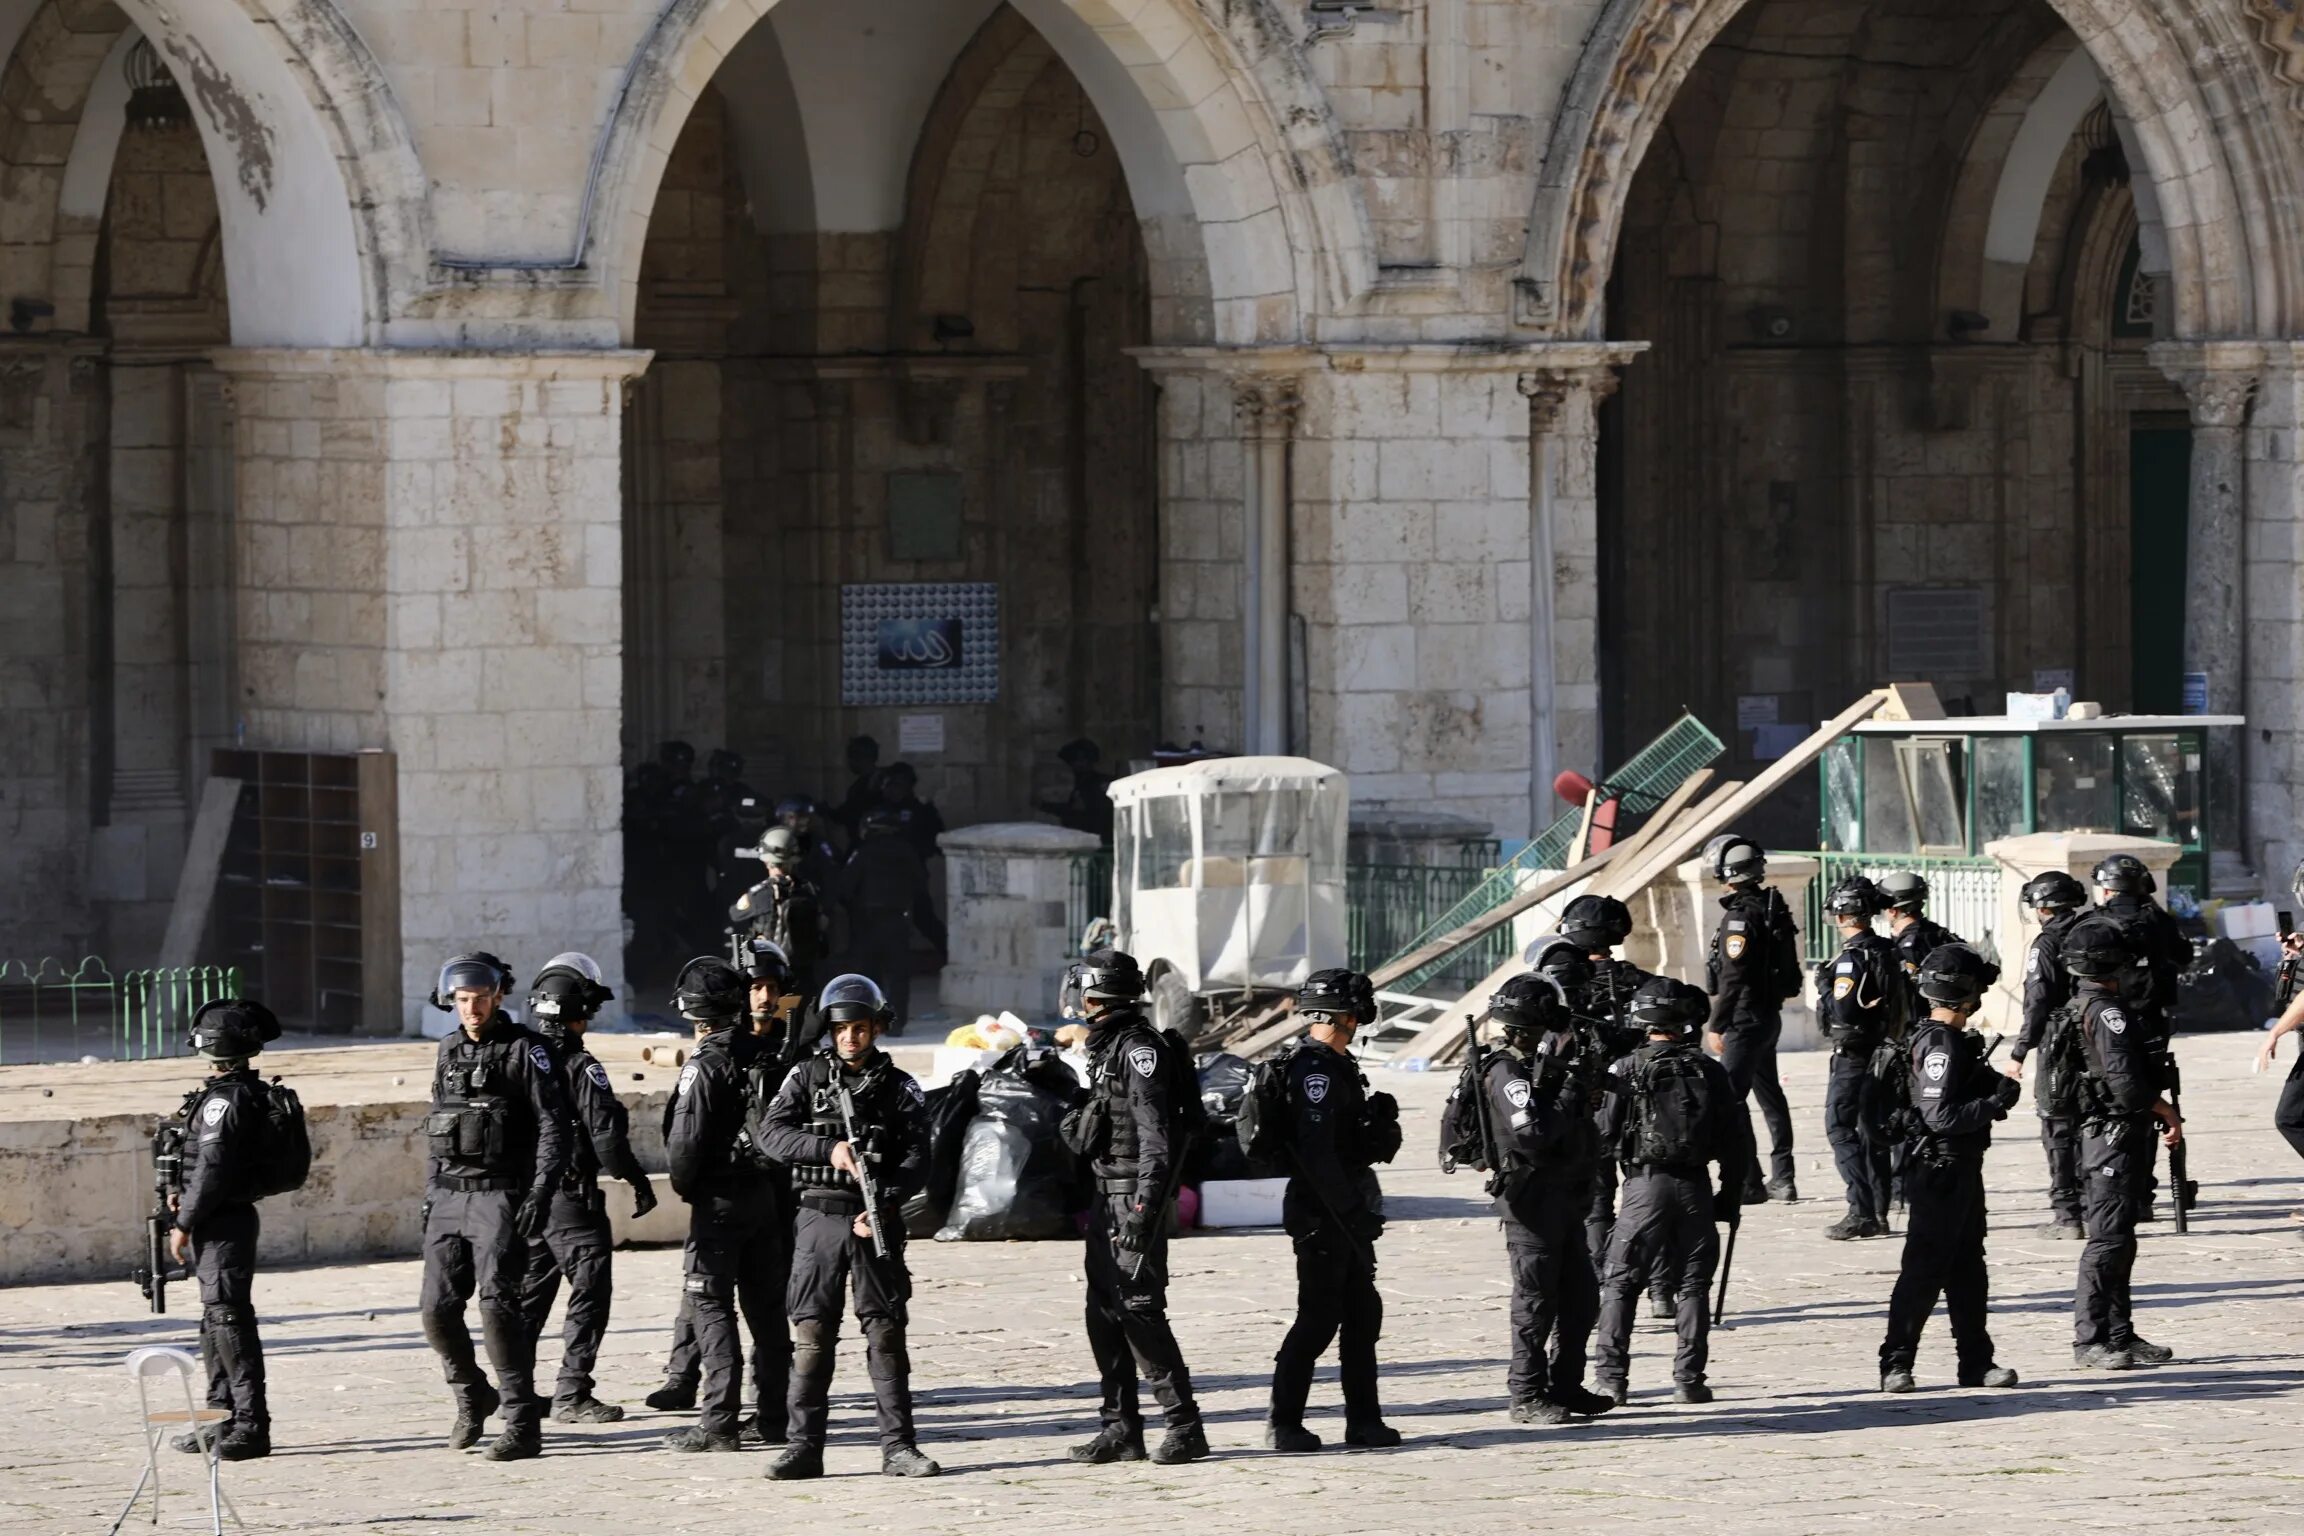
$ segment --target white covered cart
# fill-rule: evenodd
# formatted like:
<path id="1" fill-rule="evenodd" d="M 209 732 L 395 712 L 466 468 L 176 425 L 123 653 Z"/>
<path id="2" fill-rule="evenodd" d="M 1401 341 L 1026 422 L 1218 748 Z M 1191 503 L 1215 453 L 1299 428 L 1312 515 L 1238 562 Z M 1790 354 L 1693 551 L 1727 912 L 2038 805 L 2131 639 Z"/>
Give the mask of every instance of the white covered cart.
<path id="1" fill-rule="evenodd" d="M 1311 972 L 1346 962 L 1345 872 L 1349 791 L 1344 773 L 1304 758 L 1263 756 L 1215 759 L 1135 774 L 1110 784 L 1115 813 L 1114 914 L 1121 948 L 1138 958 L 1149 981 L 1155 1022 L 1192 1037 L 1207 1023 L 1299 985 Z"/>

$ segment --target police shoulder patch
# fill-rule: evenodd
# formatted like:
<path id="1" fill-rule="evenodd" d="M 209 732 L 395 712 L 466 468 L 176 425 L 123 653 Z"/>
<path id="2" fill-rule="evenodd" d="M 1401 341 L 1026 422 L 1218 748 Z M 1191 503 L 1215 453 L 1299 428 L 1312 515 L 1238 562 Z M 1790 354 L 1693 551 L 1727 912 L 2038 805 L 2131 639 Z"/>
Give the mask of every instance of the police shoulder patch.
<path id="1" fill-rule="evenodd" d="M 1923 1068 L 1924 1075 L 1932 1082 L 1941 1081 L 1949 1068 L 1949 1053 L 1942 1051 L 1930 1051 L 1924 1059 Z"/>
<path id="2" fill-rule="evenodd" d="M 550 1057 L 542 1044 L 532 1042 L 528 1048 L 530 1059 L 536 1070 L 542 1073 L 549 1073 L 551 1069 Z"/>
<path id="3" fill-rule="evenodd" d="M 1740 958 L 1745 951 L 1747 940 L 1743 933 L 1732 933 L 1726 938 L 1724 946 L 1726 955 L 1731 959 Z"/>
<path id="4" fill-rule="evenodd" d="M 1314 1105 L 1322 1104 L 1329 1091 L 1330 1079 L 1323 1073 L 1313 1073 L 1305 1076 L 1301 1083 L 1307 1100 Z"/>
<path id="5" fill-rule="evenodd" d="M 1853 990 L 1855 985 L 1855 977 L 1849 973 L 1836 976 L 1833 986 L 1832 993 L 1834 1000 L 1845 1000 Z"/>
<path id="6" fill-rule="evenodd" d="M 2042 958 L 2040 950 L 2036 946 L 2027 952 L 2025 974 L 2027 979 L 2032 979 L 2037 977 L 2041 968 Z"/>
<path id="7" fill-rule="evenodd" d="M 682 1067 L 675 1089 L 675 1094 L 684 1094 L 692 1087 L 699 1070 L 698 1063 L 690 1062 Z"/>
<path id="8" fill-rule="evenodd" d="M 2100 1015 L 2101 1022 L 2114 1034 L 2123 1034 L 2127 1026 L 2127 1021 L 2122 1011 L 2116 1007 L 2107 1007 Z"/>
<path id="9" fill-rule="evenodd" d="M 910 1099 L 916 1104 L 925 1104 L 925 1093 L 917 1079 L 907 1076 L 903 1082 L 904 1089 Z"/>
<path id="10" fill-rule="evenodd" d="M 1155 1075 L 1158 1065 L 1158 1053 L 1155 1047 L 1147 1045 L 1133 1047 L 1128 1054 L 1128 1064 L 1139 1076 L 1149 1079 Z"/>
<path id="11" fill-rule="evenodd" d="M 1531 1096 L 1530 1084 L 1524 1079 L 1516 1079 L 1506 1085 L 1505 1096 L 1509 1104 L 1516 1109 L 1525 1108 Z"/>
<path id="12" fill-rule="evenodd" d="M 588 1062 L 586 1069 L 586 1076 L 599 1088 L 604 1091 L 608 1090 L 610 1085 L 607 1073 L 603 1065 L 595 1059 Z"/>
<path id="13" fill-rule="evenodd" d="M 213 1126 L 219 1124 L 228 1109 L 226 1101 L 220 1097 L 210 1097 L 202 1108 L 202 1118 L 205 1125 Z"/>

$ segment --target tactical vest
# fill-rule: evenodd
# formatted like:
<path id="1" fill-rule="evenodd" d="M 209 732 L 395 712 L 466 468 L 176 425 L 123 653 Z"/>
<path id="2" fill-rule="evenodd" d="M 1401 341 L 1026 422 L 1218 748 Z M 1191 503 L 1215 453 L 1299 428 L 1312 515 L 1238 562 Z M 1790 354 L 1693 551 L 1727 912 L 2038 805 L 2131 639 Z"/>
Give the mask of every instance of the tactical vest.
<path id="1" fill-rule="evenodd" d="M 1114 1177 L 1135 1175 L 1142 1155 L 1136 1118 L 1129 1104 L 1123 1073 L 1130 1070 L 1128 1054 L 1132 1047 L 1161 1048 L 1148 1023 L 1140 1014 L 1131 1014 L 1105 1027 L 1111 1032 L 1111 1043 L 1096 1060 L 1095 1093 L 1104 1103 L 1109 1130 L 1099 1168 Z"/>
<path id="2" fill-rule="evenodd" d="M 1895 1007 L 1905 982 L 1888 940 L 1860 935 L 1818 969 L 1818 1003 L 1820 1019 L 1836 1054 L 1867 1058 L 1892 1029 L 1902 1012 Z M 1869 991 L 1873 1000 L 1868 1004 L 1862 1000 Z"/>
<path id="3" fill-rule="evenodd" d="M 425 1124 L 430 1153 L 445 1176 L 465 1188 L 512 1188 L 522 1182 L 518 1176 L 532 1150 L 515 1133 L 517 1081 L 512 1055 L 528 1043 L 518 1036 L 510 1039 L 476 1043 L 460 1039 L 438 1071 L 437 1096 Z"/>
<path id="4" fill-rule="evenodd" d="M 837 1087 L 843 1069 L 832 1055 L 819 1054 L 795 1069 L 802 1077 L 807 1109 L 806 1132 L 834 1143 L 848 1139 L 849 1130 L 841 1115 Z M 850 1203 L 861 1203 L 861 1192 L 852 1175 L 826 1162 L 793 1163 L 791 1169 L 795 1185 L 822 1196 L 844 1197 Z M 851 1079 L 848 1084 L 858 1123 L 855 1131 L 864 1143 L 854 1148 L 858 1156 L 868 1159 L 877 1156 L 872 1144 L 877 1127 L 870 1117 L 871 1100 L 885 1079 L 885 1062 Z"/>

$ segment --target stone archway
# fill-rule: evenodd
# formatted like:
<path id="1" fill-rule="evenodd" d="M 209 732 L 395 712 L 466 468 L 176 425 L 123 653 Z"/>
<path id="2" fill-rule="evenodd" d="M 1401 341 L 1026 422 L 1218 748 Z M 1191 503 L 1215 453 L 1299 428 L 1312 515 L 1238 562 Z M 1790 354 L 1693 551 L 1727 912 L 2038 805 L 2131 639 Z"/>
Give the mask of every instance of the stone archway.
<path id="1" fill-rule="evenodd" d="M 1148 222 L 1184 214 L 1197 226 L 1190 271 L 1168 281 L 1205 294 L 1208 332 L 1164 339 L 1250 345 L 1299 339 L 1309 314 L 1342 307 L 1374 285 L 1376 257 L 1360 188 L 1321 88 L 1270 0 L 1230 5 L 1220 26 L 1183 0 L 1151 0 L 1128 17 L 1085 0 L 1027 0 L 1019 7 L 1076 75 L 1114 134 L 1137 210 Z M 641 256 L 656 195 L 681 126 L 731 50 L 767 15 L 775 0 L 741 0 L 719 8 L 685 0 L 668 8 L 636 52 L 596 155 L 577 259 L 597 270 L 610 292 L 622 336 L 632 335 Z"/>
<path id="2" fill-rule="evenodd" d="M 2268 87 L 2252 90 L 2227 69 L 2213 88 L 2202 84 L 2186 59 L 2201 34 L 2221 34 L 2231 23 L 2208 6 L 2165 14 L 2121 0 L 2055 0 L 2055 9 L 2078 34 L 2130 125 L 2161 204 L 2172 266 L 2171 296 L 2179 335 L 2271 334 L 2295 327 L 2299 279 L 2296 196 L 2304 154 L 2292 125 L 2284 125 Z M 1605 330 L 1603 295 L 1633 174 L 1691 68 L 1743 6 L 1745 0 L 1612 0 L 1594 28 L 1557 116 L 1539 178 L 1518 285 L 1520 322 L 1548 335 L 1593 338 Z"/>

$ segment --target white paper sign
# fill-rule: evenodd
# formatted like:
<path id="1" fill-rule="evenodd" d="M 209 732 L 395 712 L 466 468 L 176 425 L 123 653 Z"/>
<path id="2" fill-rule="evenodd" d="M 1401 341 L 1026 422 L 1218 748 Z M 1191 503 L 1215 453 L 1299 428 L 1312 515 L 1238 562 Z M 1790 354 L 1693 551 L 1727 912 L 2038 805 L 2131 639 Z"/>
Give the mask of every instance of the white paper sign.
<path id="1" fill-rule="evenodd" d="M 902 756 L 942 753 L 946 748 L 945 717 L 940 714 L 900 715 L 898 719 L 898 751 Z"/>

